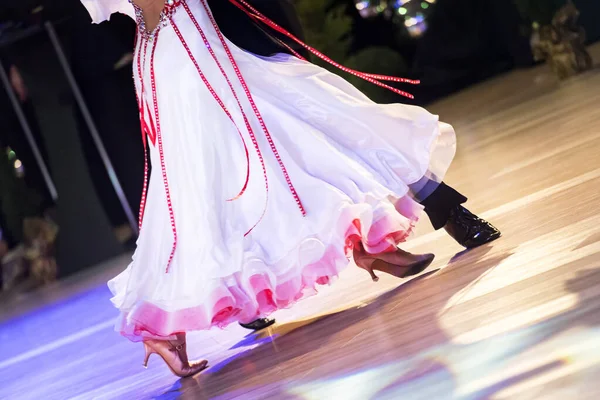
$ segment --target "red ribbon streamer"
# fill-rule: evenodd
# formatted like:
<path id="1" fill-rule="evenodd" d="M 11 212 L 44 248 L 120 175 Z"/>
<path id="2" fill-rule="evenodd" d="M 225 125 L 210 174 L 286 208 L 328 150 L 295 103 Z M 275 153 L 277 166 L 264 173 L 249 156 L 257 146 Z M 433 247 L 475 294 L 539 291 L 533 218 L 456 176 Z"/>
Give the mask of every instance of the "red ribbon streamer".
<path id="1" fill-rule="evenodd" d="M 278 32 L 288 37 L 306 49 L 310 52 L 324 61 L 343 71 L 367 81 L 378 86 L 385 88 L 407 98 L 414 99 L 414 95 L 378 81 L 389 81 L 401 83 L 405 83 L 417 85 L 421 81 L 385 75 L 373 74 L 366 73 L 348 68 L 334 61 L 316 49 L 308 45 L 280 26 L 253 7 L 245 0 L 228 0 L 234 5 L 252 18 L 268 26 Z M 297 58 L 305 59 L 288 46 L 284 44 Z"/>
<path id="2" fill-rule="evenodd" d="M 145 114 L 144 110 L 148 108 L 144 95 L 144 83 L 142 71 L 142 55 L 144 62 L 144 67 L 145 69 L 148 43 L 147 41 L 140 41 L 138 50 L 137 46 L 139 31 L 136 37 L 136 42 L 134 46 L 137 54 L 137 70 L 140 81 L 140 95 L 136 94 L 139 110 L 141 127 L 142 141 L 144 149 L 144 178 L 142 194 L 140 203 L 138 221 L 139 231 L 141 231 L 143 218 L 145 213 L 145 209 L 147 197 L 149 166 L 147 144 L 147 135 L 150 135 L 147 123 L 145 119 Z M 150 139 L 154 145 L 155 139 L 155 130 Z M 153 123 L 151 128 L 154 128 Z"/>

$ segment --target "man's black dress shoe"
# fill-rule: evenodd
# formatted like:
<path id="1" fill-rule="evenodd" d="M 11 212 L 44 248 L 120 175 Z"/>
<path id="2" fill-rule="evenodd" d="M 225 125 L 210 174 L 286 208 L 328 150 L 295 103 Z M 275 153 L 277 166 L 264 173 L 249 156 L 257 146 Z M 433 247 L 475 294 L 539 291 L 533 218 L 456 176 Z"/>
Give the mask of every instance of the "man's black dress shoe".
<path id="1" fill-rule="evenodd" d="M 477 247 L 498 239 L 501 235 L 500 231 L 488 222 L 478 217 L 462 206 L 458 206 L 451 210 L 449 218 L 444 228 L 448 233 L 453 238 L 461 245 L 469 249 Z"/>
<path id="2" fill-rule="evenodd" d="M 239 324 L 244 328 L 255 331 L 259 331 L 268 327 L 272 325 L 276 322 L 274 319 L 264 318 L 262 318 L 246 324 L 242 323 Z"/>

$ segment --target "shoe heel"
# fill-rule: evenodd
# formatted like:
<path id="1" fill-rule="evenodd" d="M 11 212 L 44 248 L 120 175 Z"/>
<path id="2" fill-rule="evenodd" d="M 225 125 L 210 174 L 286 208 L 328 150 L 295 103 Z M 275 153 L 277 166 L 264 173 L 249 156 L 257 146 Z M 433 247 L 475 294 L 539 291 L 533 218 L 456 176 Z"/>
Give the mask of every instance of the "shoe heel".
<path id="1" fill-rule="evenodd" d="M 360 268 L 365 270 L 370 275 L 373 282 L 377 282 L 379 281 L 379 277 L 375 274 L 373 267 L 373 261 L 371 261 L 368 265 L 362 266 L 363 265 L 358 265 Z"/>
<path id="2" fill-rule="evenodd" d="M 373 282 L 377 282 L 379 281 L 379 277 L 376 275 L 372 269 L 368 269 L 367 271 L 370 275 Z"/>
<path id="3" fill-rule="evenodd" d="M 155 353 L 152 349 L 148 344 L 144 343 L 145 357 L 144 356 L 143 367 L 146 368 L 147 368 L 150 356 L 154 353 Z"/>

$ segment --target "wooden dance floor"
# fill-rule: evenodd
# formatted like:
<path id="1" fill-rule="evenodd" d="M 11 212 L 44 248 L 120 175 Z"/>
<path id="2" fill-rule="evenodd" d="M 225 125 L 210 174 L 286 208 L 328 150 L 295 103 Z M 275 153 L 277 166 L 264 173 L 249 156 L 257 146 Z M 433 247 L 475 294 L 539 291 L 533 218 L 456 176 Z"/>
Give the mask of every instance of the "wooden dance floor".
<path id="1" fill-rule="evenodd" d="M 409 282 L 385 277 L 375 284 L 364 271 L 349 267 L 332 287 L 290 309 L 275 314 L 279 323 L 261 334 L 251 334 L 237 326 L 189 335 L 190 357 L 210 359 L 211 368 L 193 379 L 177 380 L 157 356 L 152 358 L 148 371 L 142 368 L 143 349 L 113 332 L 114 311 L 104 282 L 126 266 L 129 255 L 41 291 L 2 303 L 0 320 L 0 399 L 280 399 L 284 400 L 449 399 L 600 399 L 600 69 L 559 84 L 544 65 L 531 70 L 515 71 L 472 88 L 434 105 L 430 109 L 457 128 L 460 149 L 447 181 L 470 197 L 468 207 L 500 228 L 504 236 L 494 244 L 465 253 L 443 232 L 434 232 L 425 218 L 419 225 L 417 234 L 404 248 L 417 252 L 436 252 L 436 261 L 425 273 Z M 594 49 L 595 59 L 600 60 L 600 45 Z"/>

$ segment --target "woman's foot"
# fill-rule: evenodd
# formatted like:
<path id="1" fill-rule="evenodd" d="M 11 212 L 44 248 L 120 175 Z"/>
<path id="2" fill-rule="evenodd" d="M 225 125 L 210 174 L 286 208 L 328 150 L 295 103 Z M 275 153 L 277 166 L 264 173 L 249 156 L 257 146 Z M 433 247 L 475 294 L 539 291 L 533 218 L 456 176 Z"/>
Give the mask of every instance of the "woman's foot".
<path id="1" fill-rule="evenodd" d="M 431 264 L 435 257 L 433 254 L 415 255 L 399 249 L 393 252 L 387 252 L 376 254 L 368 254 L 360 242 L 354 248 L 353 254 L 355 263 L 361 268 L 366 270 L 370 274 L 373 281 L 379 280 L 374 271 L 377 270 L 400 278 L 404 278 L 418 274 L 424 270 Z"/>
<path id="2" fill-rule="evenodd" d="M 143 342 L 146 354 L 143 365 L 147 367 L 148 362 L 150 355 L 157 354 L 163 359 L 174 375 L 183 378 L 191 376 L 196 374 L 207 368 L 209 362 L 205 360 L 194 362 L 189 362 L 187 354 L 185 335 L 177 335 L 176 341 L 146 340 Z"/>

